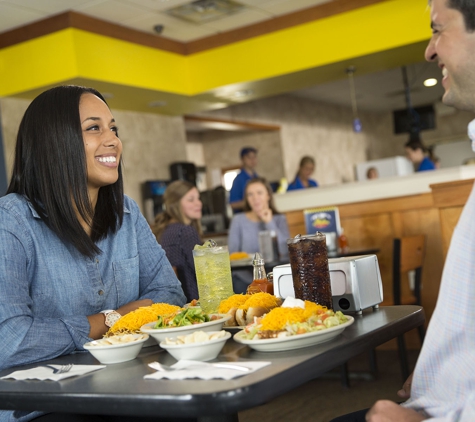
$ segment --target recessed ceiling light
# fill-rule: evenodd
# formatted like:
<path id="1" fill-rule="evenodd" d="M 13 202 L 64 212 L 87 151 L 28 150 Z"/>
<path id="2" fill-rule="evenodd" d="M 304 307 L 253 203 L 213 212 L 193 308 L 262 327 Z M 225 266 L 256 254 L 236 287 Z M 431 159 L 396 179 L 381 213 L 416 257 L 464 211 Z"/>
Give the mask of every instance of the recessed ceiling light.
<path id="1" fill-rule="evenodd" d="M 237 98 L 241 98 L 249 96 L 253 94 L 253 90 L 249 89 L 242 89 L 244 90 L 239 90 L 234 92 L 233 95 L 233 97 Z"/>
<path id="2" fill-rule="evenodd" d="M 153 101 L 148 104 L 149 107 L 163 107 L 167 105 L 167 102 L 162 100 L 156 100 L 158 101 Z"/>
<path id="3" fill-rule="evenodd" d="M 234 0 L 196 0 L 191 2 L 165 11 L 168 14 L 174 17 L 198 24 L 222 18 L 238 12 L 242 12 L 246 7 L 246 6 Z"/>
<path id="4" fill-rule="evenodd" d="M 424 81 L 424 86 L 429 87 L 431 87 L 437 85 L 438 82 L 437 79 L 433 78 L 429 78 Z"/>

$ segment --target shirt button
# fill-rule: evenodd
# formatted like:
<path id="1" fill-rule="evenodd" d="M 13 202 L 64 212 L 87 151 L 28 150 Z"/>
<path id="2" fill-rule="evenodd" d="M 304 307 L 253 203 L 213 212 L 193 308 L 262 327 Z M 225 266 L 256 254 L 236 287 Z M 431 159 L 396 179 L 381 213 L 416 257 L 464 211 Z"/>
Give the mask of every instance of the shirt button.
<path id="1" fill-rule="evenodd" d="M 99 259 L 96 259 L 96 263 L 99 263 Z"/>
<path id="2" fill-rule="evenodd" d="M 104 291 L 103 290 L 99 290 L 98 293 L 99 295 L 103 295 L 104 293 Z"/>

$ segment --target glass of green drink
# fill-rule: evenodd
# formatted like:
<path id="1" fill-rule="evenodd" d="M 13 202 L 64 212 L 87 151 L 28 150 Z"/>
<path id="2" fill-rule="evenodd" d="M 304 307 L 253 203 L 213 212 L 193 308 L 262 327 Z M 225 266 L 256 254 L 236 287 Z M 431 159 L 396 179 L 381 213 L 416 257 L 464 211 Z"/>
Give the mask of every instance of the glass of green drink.
<path id="1" fill-rule="evenodd" d="M 205 313 L 216 313 L 221 301 L 228 298 L 234 294 L 233 289 L 229 254 L 227 246 L 217 246 L 214 241 L 208 241 L 202 246 L 196 245 L 193 251 L 194 262 L 199 294 L 199 299 L 200 305 Z"/>

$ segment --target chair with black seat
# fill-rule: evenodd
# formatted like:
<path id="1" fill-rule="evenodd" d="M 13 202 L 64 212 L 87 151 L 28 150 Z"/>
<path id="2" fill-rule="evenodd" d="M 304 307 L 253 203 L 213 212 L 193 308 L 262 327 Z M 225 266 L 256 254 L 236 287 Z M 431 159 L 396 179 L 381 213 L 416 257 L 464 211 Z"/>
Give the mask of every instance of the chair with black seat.
<path id="1" fill-rule="evenodd" d="M 383 301 L 382 305 L 422 305 L 421 295 L 422 281 L 422 270 L 425 251 L 425 235 L 415 235 L 393 239 L 393 296 L 392 301 Z M 398 349 L 403 380 L 405 381 L 409 375 L 408 362 L 404 336 L 402 335 L 397 337 Z M 423 343 L 425 332 L 424 326 L 419 326 L 418 328 L 421 344 Z M 410 272 L 414 273 L 413 283 L 410 282 Z"/>

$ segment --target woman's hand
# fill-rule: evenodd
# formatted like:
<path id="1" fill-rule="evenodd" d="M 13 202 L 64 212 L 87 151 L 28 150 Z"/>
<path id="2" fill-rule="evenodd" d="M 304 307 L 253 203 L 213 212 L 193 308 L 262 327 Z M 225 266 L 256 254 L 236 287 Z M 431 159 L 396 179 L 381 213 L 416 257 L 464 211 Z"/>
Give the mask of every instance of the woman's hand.
<path id="1" fill-rule="evenodd" d="M 269 223 L 272 221 L 273 215 L 272 210 L 268 208 L 263 210 L 255 211 L 255 212 L 257 216 L 261 221 L 265 223 Z"/>
<path id="2" fill-rule="evenodd" d="M 89 337 L 93 339 L 100 339 L 110 329 L 105 324 L 105 318 L 104 314 L 100 313 L 88 316 L 87 317 L 90 324 L 90 328 Z M 117 312 L 122 316 L 137 309 L 141 307 L 151 306 L 153 304 L 152 300 L 148 299 L 143 299 L 141 300 L 133 301 L 116 309 Z"/>
<path id="3" fill-rule="evenodd" d="M 398 391 L 397 394 L 400 397 L 404 399 L 409 399 L 411 394 L 411 388 L 413 376 L 413 372 L 407 379 L 403 385 L 401 390 Z"/>
<path id="4" fill-rule="evenodd" d="M 419 422 L 427 418 L 412 409 L 408 409 L 388 400 L 378 400 L 368 412 L 365 418 L 367 422 Z"/>

